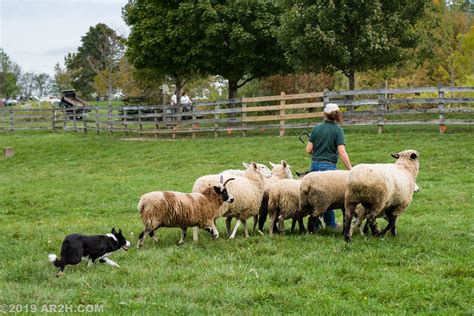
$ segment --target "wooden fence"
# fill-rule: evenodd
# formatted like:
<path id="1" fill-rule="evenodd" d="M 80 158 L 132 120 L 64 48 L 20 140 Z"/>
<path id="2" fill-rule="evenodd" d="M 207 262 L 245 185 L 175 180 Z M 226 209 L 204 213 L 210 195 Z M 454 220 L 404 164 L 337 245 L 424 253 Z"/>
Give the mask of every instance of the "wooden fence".
<path id="1" fill-rule="evenodd" d="M 169 136 L 174 138 L 181 133 L 194 137 L 198 134 L 217 137 L 221 133 L 241 133 L 245 136 L 249 132 L 257 132 L 265 130 L 278 130 L 281 137 L 287 129 L 309 129 L 322 119 L 324 103 L 337 103 L 344 113 L 344 125 L 378 125 L 378 132 L 382 133 L 384 125 L 439 124 L 441 133 L 447 124 L 474 124 L 474 87 L 428 87 L 428 88 L 339 91 L 329 91 L 301 94 L 287 94 L 283 92 L 279 95 L 200 103 L 187 107 L 164 105 L 151 105 L 108 107 L 93 106 L 67 109 L 19 109 L 18 106 L 0 108 L 0 132 L 12 132 L 24 130 L 61 130 L 89 133 L 121 133 L 125 135 L 160 137 Z"/>

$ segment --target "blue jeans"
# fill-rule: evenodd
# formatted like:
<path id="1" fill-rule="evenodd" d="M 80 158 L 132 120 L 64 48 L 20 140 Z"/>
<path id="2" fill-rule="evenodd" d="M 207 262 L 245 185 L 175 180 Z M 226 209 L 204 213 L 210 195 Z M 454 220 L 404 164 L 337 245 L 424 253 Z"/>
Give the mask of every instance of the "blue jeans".
<path id="1" fill-rule="evenodd" d="M 315 161 L 313 160 L 311 164 L 311 171 L 321 171 L 336 170 L 336 164 L 334 163 L 323 161 Z M 337 226 L 334 210 L 332 209 L 328 209 L 323 215 L 323 217 L 324 221 L 327 226 L 333 228 L 334 230 Z M 316 223 L 317 227 L 318 229 L 319 227 L 319 223 Z"/>

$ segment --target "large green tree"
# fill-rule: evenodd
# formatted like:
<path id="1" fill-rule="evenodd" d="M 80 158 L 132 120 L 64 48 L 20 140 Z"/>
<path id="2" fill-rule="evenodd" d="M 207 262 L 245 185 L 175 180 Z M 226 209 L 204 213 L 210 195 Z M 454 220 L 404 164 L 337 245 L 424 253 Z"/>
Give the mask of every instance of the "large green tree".
<path id="1" fill-rule="evenodd" d="M 236 98 L 238 88 L 254 78 L 259 78 L 278 73 L 285 64 L 282 51 L 278 47 L 276 39 L 276 30 L 279 20 L 280 8 L 275 1 L 264 0 L 244 1 L 215 0 L 183 1 L 130 0 L 124 10 L 124 19 L 132 29 L 128 41 L 127 56 L 137 68 L 149 68 L 166 75 L 171 75 L 175 80 L 178 93 L 186 82 L 197 76 L 220 75 L 228 80 L 230 99 Z"/>
<path id="2" fill-rule="evenodd" d="M 166 75 L 172 76 L 175 82 L 177 92 L 180 94 L 187 81 L 191 79 L 198 74 L 207 72 L 204 64 L 202 46 L 205 33 L 203 28 L 207 19 L 205 15 L 206 6 L 187 1 L 130 0 L 123 10 L 123 16 L 125 21 L 132 29 L 127 41 L 127 57 L 138 70 L 147 69 L 162 77 Z M 196 19 L 201 19 L 203 23 L 195 23 Z"/>
<path id="3" fill-rule="evenodd" d="M 207 61 L 212 73 L 220 75 L 228 80 L 228 87 L 229 99 L 237 98 L 237 90 L 251 80 L 289 71 L 288 65 L 284 59 L 283 52 L 277 41 L 277 34 L 282 8 L 277 1 L 259 0 L 252 1 L 209 1 L 213 4 L 208 8 L 206 34 L 206 47 L 208 56 Z"/>
<path id="4" fill-rule="evenodd" d="M 90 27 L 88 31 L 81 39 L 81 45 L 76 53 L 70 54 L 66 57 L 66 68 L 71 74 L 73 87 L 84 96 L 90 97 L 94 91 L 94 83 L 96 76 L 100 76 L 107 84 L 109 88 L 109 96 L 113 89 L 113 84 L 112 79 L 115 73 L 119 68 L 119 61 L 123 54 L 124 46 L 121 37 L 117 35 L 115 31 L 103 23 L 100 23 L 93 27 Z"/>
<path id="5" fill-rule="evenodd" d="M 355 89 L 355 76 L 357 72 L 373 69 L 380 69 L 400 62 L 407 58 L 408 49 L 416 46 L 417 40 L 416 22 L 424 13 L 424 7 L 430 0 L 374 0 L 370 1 L 362 0 L 292 0 L 286 1 L 287 9 L 283 15 L 279 38 L 280 44 L 286 48 L 286 56 L 297 68 L 313 71 L 327 71 L 340 70 L 349 78 L 349 90 Z"/>

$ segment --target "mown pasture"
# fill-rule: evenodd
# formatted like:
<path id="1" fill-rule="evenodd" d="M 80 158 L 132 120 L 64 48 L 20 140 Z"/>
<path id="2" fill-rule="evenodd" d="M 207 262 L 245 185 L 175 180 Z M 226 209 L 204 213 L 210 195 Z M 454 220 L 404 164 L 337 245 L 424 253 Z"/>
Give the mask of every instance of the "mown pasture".
<path id="1" fill-rule="evenodd" d="M 237 137 L 233 135 L 217 139 L 127 140 L 117 136 L 65 133 L 34 133 L 0 134 L 0 147 L 15 147 L 15 157 L 0 161 L 0 266 L 0 304 L 42 305 L 47 304 L 101 304 L 105 313 L 220 314 L 295 314 L 387 313 L 404 314 L 419 313 L 441 313 L 470 314 L 474 312 L 472 290 L 474 286 L 473 247 L 474 127 L 453 126 L 442 136 L 434 127 L 386 127 L 383 134 L 377 136 L 375 127 L 345 127 L 347 147 L 352 163 L 393 162 L 390 153 L 409 148 L 419 150 L 421 167 L 417 182 L 421 190 L 398 223 L 398 236 L 380 239 L 355 235 L 352 243 L 346 245 L 339 231 L 323 231 L 313 235 L 286 234 L 272 237 L 256 235 L 244 240 L 241 231 L 235 240 L 224 239 L 224 220 L 217 220 L 221 238 L 212 242 L 208 233 L 201 231 L 199 242 L 193 242 L 189 231 L 187 242 L 181 246 L 176 245 L 180 235 L 179 229 L 158 229 L 159 244 L 147 239 L 143 248 L 114 253 L 111 257 L 121 268 L 97 264 L 88 270 L 86 263 L 67 267 L 65 277 L 55 278 L 56 270 L 46 258 L 49 253 L 58 254 L 64 236 L 71 233 L 96 234 L 107 233 L 113 227 L 122 229 L 134 247 L 142 225 L 136 206 L 141 194 L 155 190 L 189 191 L 197 177 L 227 169 L 241 168 L 241 161 L 274 162 L 285 159 L 299 172 L 309 167 L 309 158 L 295 135 L 281 137 L 267 136 Z"/>

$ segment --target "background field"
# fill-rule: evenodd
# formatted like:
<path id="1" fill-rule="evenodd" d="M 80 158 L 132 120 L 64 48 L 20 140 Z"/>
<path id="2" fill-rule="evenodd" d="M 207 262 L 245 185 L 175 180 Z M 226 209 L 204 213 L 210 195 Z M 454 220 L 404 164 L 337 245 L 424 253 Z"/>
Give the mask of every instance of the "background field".
<path id="1" fill-rule="evenodd" d="M 393 162 L 389 153 L 411 148 L 419 150 L 421 167 L 417 182 L 422 189 L 398 223 L 399 236 L 380 239 L 355 235 L 351 244 L 346 244 L 339 232 L 324 231 L 315 235 L 253 236 L 245 240 L 240 231 L 236 240 L 219 239 L 213 242 L 204 230 L 196 244 L 189 237 L 185 244 L 178 247 L 179 229 L 158 229 L 159 244 L 147 239 L 144 248 L 115 253 L 110 257 L 121 265 L 120 269 L 98 264 L 89 269 L 85 263 L 67 268 L 65 278 L 55 278 L 56 269 L 47 261 L 48 252 L 58 254 L 63 237 L 74 232 L 89 234 L 107 233 L 112 227 L 121 228 L 135 247 L 142 225 L 136 205 L 141 194 L 155 190 L 189 191 L 198 176 L 231 168 L 240 168 L 242 161 L 275 162 L 285 158 L 298 172 L 309 167 L 309 160 L 296 136 L 169 140 L 159 141 L 142 141 L 124 140 L 117 137 L 56 133 L 0 134 L 0 145 L 15 147 L 15 158 L 0 161 L 0 267 L 0 304 L 103 304 L 106 313 L 150 312 L 157 311 L 165 314 L 212 313 L 218 314 L 343 313 L 473 313 L 474 259 L 473 251 L 474 127 L 452 126 L 444 136 L 434 127 L 387 127 L 382 135 L 376 135 L 376 128 L 345 128 L 348 152 L 354 165 L 363 162 Z M 222 219 L 217 222 L 222 236 L 224 232 Z"/>

